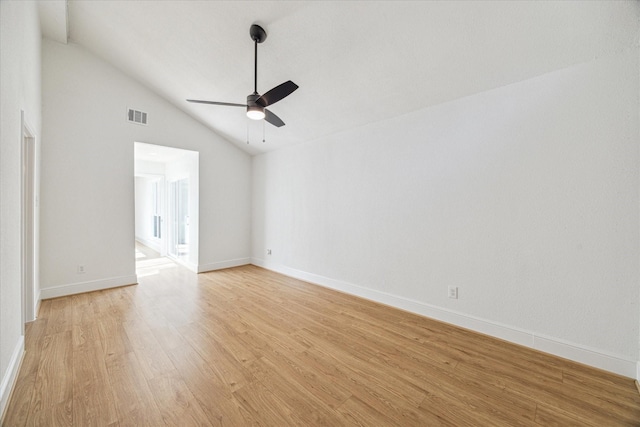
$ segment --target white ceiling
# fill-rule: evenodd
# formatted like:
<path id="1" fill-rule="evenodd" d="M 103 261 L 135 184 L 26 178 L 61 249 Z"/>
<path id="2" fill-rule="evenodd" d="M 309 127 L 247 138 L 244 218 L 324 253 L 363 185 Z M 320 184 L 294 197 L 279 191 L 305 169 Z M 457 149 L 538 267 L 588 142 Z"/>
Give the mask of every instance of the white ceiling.
<path id="1" fill-rule="evenodd" d="M 84 46 L 251 154 L 277 149 L 284 146 L 314 140 L 340 131 L 397 116 L 433 105 L 526 79 L 637 45 L 637 35 L 639 2 L 488 2 L 312 1 L 307 2 L 181 1 L 68 1 L 68 41 Z M 248 120 L 243 109 L 186 103 L 187 98 L 242 103 L 253 90 L 253 43 L 247 31 L 252 23 L 260 23 L 268 33 L 267 41 L 259 46 L 258 92 L 262 93 L 290 78 L 301 88 L 270 108 L 287 123 L 282 129 L 266 125 L 266 143 L 262 143 L 262 126 L 254 123 L 250 129 L 251 144 L 246 145 Z"/>

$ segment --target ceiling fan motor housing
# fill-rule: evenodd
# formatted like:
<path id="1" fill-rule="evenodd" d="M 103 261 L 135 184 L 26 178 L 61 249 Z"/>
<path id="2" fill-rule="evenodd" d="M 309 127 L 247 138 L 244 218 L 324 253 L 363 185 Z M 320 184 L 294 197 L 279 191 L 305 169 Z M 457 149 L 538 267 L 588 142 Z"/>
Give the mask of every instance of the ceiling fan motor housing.
<path id="1" fill-rule="evenodd" d="M 254 93 L 247 96 L 247 115 L 251 118 L 259 119 L 264 118 L 265 113 L 264 112 L 264 107 L 256 102 L 260 98 L 260 94 Z"/>

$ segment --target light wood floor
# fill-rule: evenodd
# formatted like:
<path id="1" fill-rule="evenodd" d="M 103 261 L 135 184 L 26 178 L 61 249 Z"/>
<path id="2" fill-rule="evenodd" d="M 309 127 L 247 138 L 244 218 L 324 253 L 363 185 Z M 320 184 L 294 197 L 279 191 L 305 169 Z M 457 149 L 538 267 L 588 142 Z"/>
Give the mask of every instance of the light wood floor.
<path id="1" fill-rule="evenodd" d="M 125 426 L 130 425 L 169 426 L 248 425 L 275 426 L 357 425 L 366 426 L 498 426 L 532 425 L 593 426 L 640 425 L 640 397 L 631 379 L 620 377 L 451 326 L 312 285 L 251 266 L 197 275 L 169 263 L 142 276 L 139 285 L 43 301 L 38 320 L 28 325 L 25 357 L 3 426 Z"/>
<path id="2" fill-rule="evenodd" d="M 135 249 L 136 263 L 138 267 L 142 263 L 143 266 L 146 261 L 153 259 L 161 258 L 160 254 L 156 251 L 145 245 L 137 241 L 135 243 Z"/>

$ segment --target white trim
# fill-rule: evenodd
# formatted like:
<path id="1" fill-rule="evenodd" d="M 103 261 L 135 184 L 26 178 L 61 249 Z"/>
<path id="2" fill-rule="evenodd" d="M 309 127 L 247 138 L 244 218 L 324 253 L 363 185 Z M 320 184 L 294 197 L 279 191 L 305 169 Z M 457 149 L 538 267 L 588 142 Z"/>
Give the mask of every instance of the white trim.
<path id="1" fill-rule="evenodd" d="M 574 343 L 555 337 L 551 337 L 492 321 L 421 302 L 407 298 L 306 272 L 270 262 L 263 259 L 252 258 L 251 263 L 269 270 L 325 287 L 333 289 L 431 318 L 488 335 L 537 350 L 611 372 L 631 378 L 640 378 L 640 362 L 632 360 L 626 357 Z"/>
<path id="2" fill-rule="evenodd" d="M 206 264 L 202 264 L 198 265 L 197 272 L 200 273 L 228 268 L 236 267 L 244 265 L 252 264 L 252 258 L 239 258 L 241 259 L 236 259 Z"/>
<path id="3" fill-rule="evenodd" d="M 14 349 L 7 369 L 0 385 L 0 423 L 4 420 L 5 411 L 8 405 L 8 402 L 16 382 L 24 354 L 24 345 L 25 343 L 23 334 L 21 335 Z"/>
<path id="4" fill-rule="evenodd" d="M 123 276 L 97 280 L 63 285 L 44 288 L 41 289 L 41 299 L 47 299 L 94 291 L 136 284 L 138 284 L 137 275 L 130 275 L 126 276 Z"/>
<path id="5" fill-rule="evenodd" d="M 36 301 L 36 305 L 34 310 L 34 314 L 36 320 L 37 319 L 42 300 L 41 296 L 41 292 L 39 289 Z"/>
<path id="6" fill-rule="evenodd" d="M 38 245 L 36 225 L 37 211 L 37 192 L 38 184 L 37 159 L 36 155 L 37 147 L 36 136 L 26 117 L 25 111 L 21 109 L 21 139 L 20 143 L 21 157 L 20 209 L 21 258 L 20 266 L 21 276 L 21 292 L 22 334 L 25 334 L 24 324 L 35 319 L 35 308 L 36 304 L 35 297 L 36 278 L 38 267 L 36 258 L 39 249 Z"/>

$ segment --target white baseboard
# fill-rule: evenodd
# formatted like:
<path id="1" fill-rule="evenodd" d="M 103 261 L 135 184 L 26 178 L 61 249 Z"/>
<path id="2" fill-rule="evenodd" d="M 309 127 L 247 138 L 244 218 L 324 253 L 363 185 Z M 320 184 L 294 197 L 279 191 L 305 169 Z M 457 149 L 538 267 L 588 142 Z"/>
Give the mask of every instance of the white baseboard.
<path id="1" fill-rule="evenodd" d="M 601 369 L 631 378 L 640 379 L 640 362 L 632 360 L 628 358 L 553 337 L 546 336 L 519 328 L 484 319 L 388 293 L 375 290 L 349 283 L 302 271 L 267 261 L 263 259 L 252 258 L 251 263 L 258 266 L 295 278 L 411 312 L 478 332 L 544 352 Z"/>
<path id="2" fill-rule="evenodd" d="M 24 336 L 20 336 L 12 354 L 9 364 L 0 384 L 0 422 L 4 420 L 5 413 L 11 393 L 15 385 L 24 354 Z"/>
<path id="3" fill-rule="evenodd" d="M 35 318 L 37 319 L 39 312 L 39 310 L 41 305 L 42 297 L 41 292 L 39 289 L 36 301 L 36 305 L 34 311 Z"/>
<path id="4" fill-rule="evenodd" d="M 241 259 L 236 259 L 218 262 L 206 264 L 202 264 L 198 265 L 197 273 L 200 273 L 228 268 L 251 264 L 252 262 L 251 258 L 239 258 Z"/>
<path id="5" fill-rule="evenodd" d="M 94 291 L 129 285 L 138 284 L 137 275 L 129 275 L 127 276 L 123 276 L 84 282 L 80 282 L 76 283 L 57 286 L 52 287 L 42 288 L 40 292 L 41 299 L 47 299 Z"/>
<path id="6" fill-rule="evenodd" d="M 636 375 L 635 379 L 639 382 L 640 382 L 640 361 L 639 361 L 637 362 L 636 363 Z M 640 389 L 639 390 L 640 392 Z"/>

